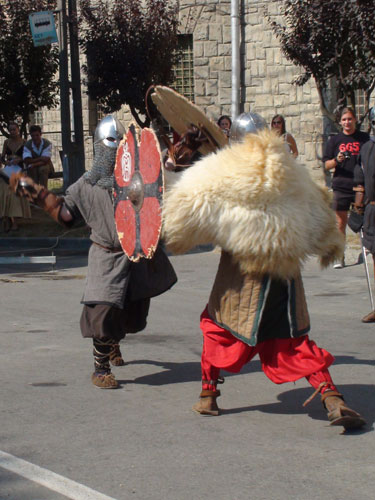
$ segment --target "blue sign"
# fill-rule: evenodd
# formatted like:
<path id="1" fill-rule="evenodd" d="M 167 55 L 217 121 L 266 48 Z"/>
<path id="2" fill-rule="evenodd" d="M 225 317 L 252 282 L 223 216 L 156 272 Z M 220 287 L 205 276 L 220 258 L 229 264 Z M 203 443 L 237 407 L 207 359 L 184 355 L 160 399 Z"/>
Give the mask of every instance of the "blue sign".
<path id="1" fill-rule="evenodd" d="M 55 21 L 53 13 L 49 11 L 43 11 L 41 12 L 36 12 L 29 15 L 29 19 L 33 41 L 35 47 L 52 44 L 58 42 L 57 34 L 56 32 Z"/>

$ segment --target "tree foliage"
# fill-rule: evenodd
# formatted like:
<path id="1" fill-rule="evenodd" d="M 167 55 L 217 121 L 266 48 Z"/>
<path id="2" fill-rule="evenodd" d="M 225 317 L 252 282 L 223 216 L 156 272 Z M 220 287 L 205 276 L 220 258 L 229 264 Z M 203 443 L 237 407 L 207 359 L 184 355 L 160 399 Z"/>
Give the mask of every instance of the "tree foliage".
<path id="1" fill-rule="evenodd" d="M 118 111 L 123 104 L 127 104 L 138 123 L 143 127 L 149 120 L 142 121 L 139 115 L 146 113 L 144 101 L 146 91 L 151 84 L 170 84 L 173 80 L 173 66 L 177 59 L 176 51 L 177 43 L 177 29 L 178 23 L 176 11 L 170 0 L 114 0 L 110 1 L 100 0 L 81 0 L 81 22 L 80 38 L 81 46 L 87 57 L 87 63 L 84 67 L 87 77 L 88 94 L 91 98 L 99 101 L 105 112 Z"/>
<path id="2" fill-rule="evenodd" d="M 335 122 L 335 111 L 344 106 L 351 106 L 355 109 L 355 90 L 364 90 L 368 109 L 369 99 L 375 85 L 375 0 L 295 0 L 282 0 L 283 25 L 271 21 L 272 29 L 280 41 L 283 52 L 288 59 L 305 70 L 294 82 L 298 85 L 304 85 L 312 76 L 315 80 L 319 94 L 323 113 Z M 326 98 L 326 90 L 330 78 L 335 87 L 337 99 L 337 108 L 330 111 Z"/>
<path id="3" fill-rule="evenodd" d="M 20 1 L 8 0 L 1 0 L 0 7 L 0 132 L 6 136 L 6 126 L 9 121 L 20 120 L 22 134 L 26 134 L 26 127 L 30 120 L 30 115 L 42 107 L 52 108 L 56 103 L 57 84 L 55 77 L 58 66 L 58 49 L 54 46 L 34 47 L 30 29 L 28 15 L 32 12 L 48 10 L 54 10 L 56 6 L 56 0 L 24 0 Z"/>

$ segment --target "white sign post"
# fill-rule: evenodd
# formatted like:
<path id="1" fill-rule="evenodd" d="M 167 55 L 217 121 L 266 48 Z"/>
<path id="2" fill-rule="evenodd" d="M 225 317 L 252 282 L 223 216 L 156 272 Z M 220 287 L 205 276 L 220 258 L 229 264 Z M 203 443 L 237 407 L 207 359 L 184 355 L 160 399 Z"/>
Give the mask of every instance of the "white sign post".
<path id="1" fill-rule="evenodd" d="M 49 11 L 43 11 L 41 12 L 36 12 L 29 15 L 29 19 L 33 41 L 35 47 L 52 44 L 58 42 L 57 34 L 56 32 L 55 21 L 53 13 Z"/>

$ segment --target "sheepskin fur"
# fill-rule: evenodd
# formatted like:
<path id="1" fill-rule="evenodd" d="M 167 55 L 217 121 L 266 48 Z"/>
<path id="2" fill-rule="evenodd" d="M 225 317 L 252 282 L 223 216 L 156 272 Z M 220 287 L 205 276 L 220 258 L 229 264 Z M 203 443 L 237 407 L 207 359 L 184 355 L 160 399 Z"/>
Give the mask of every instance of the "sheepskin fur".
<path id="1" fill-rule="evenodd" d="M 270 131 L 265 130 L 255 134 L 249 134 L 243 143 L 233 145 L 205 157 L 183 173 L 179 180 L 166 191 L 163 207 L 164 235 L 168 248 L 174 253 L 180 254 L 197 245 L 212 243 L 231 253 L 239 263 L 243 272 L 267 273 L 275 277 L 290 278 L 297 275 L 305 259 L 310 255 L 318 255 L 323 268 L 343 256 L 344 239 L 337 229 L 334 213 L 330 208 L 328 192 L 314 182 L 305 167 L 298 163 L 286 149 L 283 140 Z"/>

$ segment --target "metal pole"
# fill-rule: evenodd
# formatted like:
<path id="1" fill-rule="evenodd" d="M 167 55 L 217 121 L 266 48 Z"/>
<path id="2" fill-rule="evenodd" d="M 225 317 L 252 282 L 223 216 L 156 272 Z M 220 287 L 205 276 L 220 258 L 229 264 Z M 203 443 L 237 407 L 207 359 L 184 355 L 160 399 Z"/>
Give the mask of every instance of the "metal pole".
<path id="1" fill-rule="evenodd" d="M 239 112 L 240 83 L 240 30 L 239 7 L 239 0 L 231 0 L 231 36 L 232 58 L 232 72 L 231 111 L 232 120 L 238 116 Z"/>
<path id="2" fill-rule="evenodd" d="M 73 150 L 74 154 L 71 159 L 70 163 L 68 184 L 71 184 L 76 180 L 84 173 L 85 169 L 84 142 L 83 128 L 82 107 L 81 85 L 80 74 L 79 48 L 78 37 L 77 12 L 77 5 L 76 0 L 68 0 L 69 27 L 70 49 L 71 77 L 71 81 L 73 112 L 74 134 Z"/>
<path id="3" fill-rule="evenodd" d="M 60 94 L 60 109 L 61 123 L 62 143 L 63 153 L 69 156 L 71 140 L 70 111 L 69 81 L 68 66 L 68 51 L 67 28 L 66 0 L 58 0 L 59 22 L 59 72 Z"/>
<path id="4" fill-rule="evenodd" d="M 363 232 L 361 228 L 360 233 L 360 238 L 362 249 L 363 260 L 365 268 L 365 272 L 367 281 L 368 288 L 372 310 L 373 311 L 375 310 L 374 305 L 374 301 L 373 297 L 371 284 L 369 270 L 368 266 L 366 250 L 363 244 Z"/>

